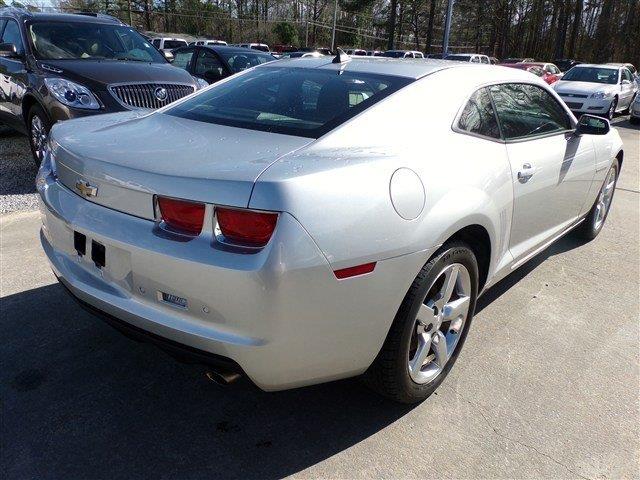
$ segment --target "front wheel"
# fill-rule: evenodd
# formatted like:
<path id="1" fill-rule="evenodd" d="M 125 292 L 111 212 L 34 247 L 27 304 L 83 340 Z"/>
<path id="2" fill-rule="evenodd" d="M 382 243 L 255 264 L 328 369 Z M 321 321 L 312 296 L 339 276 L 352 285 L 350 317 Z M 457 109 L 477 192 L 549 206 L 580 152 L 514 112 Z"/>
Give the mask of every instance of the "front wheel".
<path id="1" fill-rule="evenodd" d="M 458 242 L 453 242 L 442 247 L 422 269 L 414 281 L 395 318 L 381 351 L 365 375 L 365 381 L 375 390 L 385 396 L 403 403 L 415 403 L 423 400 L 432 394 L 448 374 L 456 360 L 465 340 L 474 312 L 478 287 L 478 268 L 475 255 L 468 245 Z"/>
<path id="2" fill-rule="evenodd" d="M 608 120 L 612 120 L 614 118 L 616 111 L 618 100 L 615 96 L 611 103 L 608 111 L 606 116 Z"/>
<path id="3" fill-rule="evenodd" d="M 51 126 L 50 122 L 47 115 L 39 105 L 34 105 L 30 110 L 27 119 L 27 123 L 29 135 L 29 140 L 33 158 L 37 167 L 39 167 L 44 157 L 46 142 Z"/>
<path id="4" fill-rule="evenodd" d="M 592 240 L 599 234 L 603 227 L 611 206 L 618 176 L 619 168 L 618 160 L 615 160 L 609 170 L 606 176 L 603 184 L 594 204 L 580 227 L 578 227 L 577 234 L 582 238 L 588 240 Z"/>

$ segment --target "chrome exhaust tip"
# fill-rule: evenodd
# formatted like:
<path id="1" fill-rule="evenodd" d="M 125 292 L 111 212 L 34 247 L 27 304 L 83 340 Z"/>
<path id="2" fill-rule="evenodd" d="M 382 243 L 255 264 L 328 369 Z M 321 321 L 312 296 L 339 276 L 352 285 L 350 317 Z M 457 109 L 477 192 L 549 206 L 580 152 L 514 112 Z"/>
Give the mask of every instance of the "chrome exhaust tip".
<path id="1" fill-rule="evenodd" d="M 211 370 L 206 372 L 206 377 L 212 382 L 222 386 L 226 386 L 237 381 L 241 376 L 239 373 L 221 370 Z"/>

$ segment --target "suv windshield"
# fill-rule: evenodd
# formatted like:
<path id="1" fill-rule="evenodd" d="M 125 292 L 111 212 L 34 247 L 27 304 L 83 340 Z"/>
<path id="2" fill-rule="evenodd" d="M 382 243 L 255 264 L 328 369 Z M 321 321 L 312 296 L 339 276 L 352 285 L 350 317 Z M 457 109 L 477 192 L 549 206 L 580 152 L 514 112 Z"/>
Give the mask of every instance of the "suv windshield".
<path id="1" fill-rule="evenodd" d="M 578 81 L 605 84 L 618 84 L 618 70 L 616 69 L 595 67 L 572 67 L 562 78 L 563 81 Z"/>
<path id="2" fill-rule="evenodd" d="M 162 55 L 136 31 L 132 28 L 127 26 L 81 22 L 31 22 L 28 27 L 28 32 L 35 56 L 40 60 L 99 59 L 123 60 L 160 63 L 167 63 Z"/>
<path id="3" fill-rule="evenodd" d="M 165 111 L 166 114 L 208 123 L 314 138 L 319 137 L 412 81 L 406 78 L 356 72 L 299 68 L 277 68 L 265 66 L 250 70 L 204 91 L 200 94 Z"/>

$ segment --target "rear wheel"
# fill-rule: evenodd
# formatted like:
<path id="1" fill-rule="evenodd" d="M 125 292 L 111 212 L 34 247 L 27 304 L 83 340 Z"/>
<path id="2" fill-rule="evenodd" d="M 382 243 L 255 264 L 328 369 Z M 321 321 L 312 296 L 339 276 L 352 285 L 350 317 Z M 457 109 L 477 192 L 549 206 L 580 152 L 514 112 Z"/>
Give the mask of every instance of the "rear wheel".
<path id="1" fill-rule="evenodd" d="M 434 392 L 447 375 L 455 362 L 464 343 L 474 312 L 478 286 L 478 270 L 476 258 L 469 246 L 458 241 L 442 247 L 423 268 L 414 281 L 398 312 L 383 346 L 375 361 L 365 375 L 365 380 L 374 390 L 394 400 L 405 403 L 421 402 Z"/>
<path id="2" fill-rule="evenodd" d="M 46 114 L 40 106 L 36 104 L 30 110 L 27 119 L 29 138 L 32 154 L 35 164 L 39 167 L 44 155 L 47 138 L 51 127 L 51 123 Z"/>
<path id="3" fill-rule="evenodd" d="M 582 224 L 576 232 L 580 237 L 588 240 L 592 240 L 599 234 L 603 227 L 611 206 L 618 176 L 619 164 L 616 159 L 609 170 L 604 182 L 594 204 Z"/>

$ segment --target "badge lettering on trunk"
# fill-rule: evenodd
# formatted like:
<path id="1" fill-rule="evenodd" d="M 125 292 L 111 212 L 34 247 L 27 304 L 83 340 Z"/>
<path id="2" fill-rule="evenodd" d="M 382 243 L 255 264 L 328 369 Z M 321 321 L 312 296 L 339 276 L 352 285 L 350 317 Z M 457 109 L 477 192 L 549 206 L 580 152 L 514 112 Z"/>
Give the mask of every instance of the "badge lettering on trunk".
<path id="1" fill-rule="evenodd" d="M 94 186 L 93 186 L 87 182 L 82 182 L 80 181 L 75 184 L 75 188 L 84 196 L 91 197 L 96 197 L 98 192 L 98 188 Z"/>

